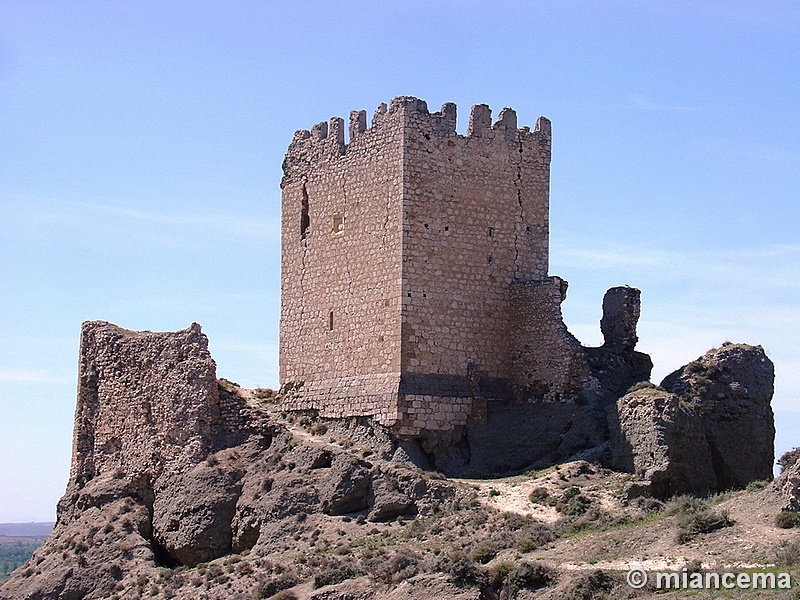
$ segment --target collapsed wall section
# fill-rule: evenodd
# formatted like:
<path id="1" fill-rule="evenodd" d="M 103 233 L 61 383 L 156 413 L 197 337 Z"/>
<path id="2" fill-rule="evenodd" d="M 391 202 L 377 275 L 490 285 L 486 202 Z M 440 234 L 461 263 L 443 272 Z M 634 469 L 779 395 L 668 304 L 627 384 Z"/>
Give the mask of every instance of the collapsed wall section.
<path id="1" fill-rule="evenodd" d="M 296 134 L 286 154 L 282 187 L 282 251 L 280 345 L 280 377 L 286 409 L 313 409 L 328 417 L 375 415 L 383 423 L 392 423 L 396 416 L 400 375 L 401 208 L 402 186 L 402 115 L 387 111 L 384 104 L 375 114 L 371 128 L 367 128 L 364 111 L 351 113 L 349 144 L 345 144 L 343 119 L 337 118 Z"/>
<path id="2" fill-rule="evenodd" d="M 558 277 L 549 277 L 541 281 L 522 282 L 511 285 L 509 306 L 511 316 L 508 343 L 513 384 L 515 397 L 520 400 L 536 399 L 553 402 L 578 399 L 599 390 L 599 383 L 592 375 L 584 349 L 579 342 L 567 329 L 563 319 L 560 306 L 566 296 L 567 282 Z"/>
<path id="3" fill-rule="evenodd" d="M 208 350 L 208 340 L 197 323 L 179 332 L 134 332 L 103 321 L 83 323 L 81 335 L 79 378 L 70 480 L 81 484 L 101 474 L 148 474 L 154 477 L 166 471 L 179 472 L 187 470 L 205 458 L 221 421 L 215 364 Z"/>

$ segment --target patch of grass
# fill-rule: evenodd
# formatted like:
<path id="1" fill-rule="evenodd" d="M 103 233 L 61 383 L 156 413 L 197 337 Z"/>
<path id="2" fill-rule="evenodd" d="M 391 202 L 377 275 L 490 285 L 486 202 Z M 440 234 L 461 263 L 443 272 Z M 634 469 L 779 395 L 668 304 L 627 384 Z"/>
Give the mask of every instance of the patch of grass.
<path id="1" fill-rule="evenodd" d="M 764 489 L 769 485 L 769 481 L 763 480 L 756 480 L 758 481 L 753 481 L 747 484 L 745 491 L 749 492 L 753 492 L 760 491 Z"/>
<path id="2" fill-rule="evenodd" d="M 253 395 L 257 398 L 263 400 L 267 402 L 275 402 L 277 399 L 277 393 L 275 390 L 268 388 L 263 388 L 259 387 L 253 391 Z"/>
<path id="3" fill-rule="evenodd" d="M 664 388 L 651 382 L 647 381 L 642 381 L 633 385 L 626 390 L 626 394 L 644 390 L 662 391 L 666 391 Z"/>

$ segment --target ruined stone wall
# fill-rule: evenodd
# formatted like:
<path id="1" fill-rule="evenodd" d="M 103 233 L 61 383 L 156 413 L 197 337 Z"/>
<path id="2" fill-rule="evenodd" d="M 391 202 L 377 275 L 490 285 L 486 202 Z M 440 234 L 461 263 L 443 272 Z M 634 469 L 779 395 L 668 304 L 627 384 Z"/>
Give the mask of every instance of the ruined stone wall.
<path id="1" fill-rule="evenodd" d="M 105 473 L 142 474 L 158 475 L 165 471 L 179 472 L 194 466 L 206 456 L 221 422 L 215 364 L 208 350 L 208 341 L 197 324 L 175 333 L 133 332 L 103 321 L 85 322 L 82 327 L 74 442 L 70 480 L 81 482 Z"/>
<path id="2" fill-rule="evenodd" d="M 508 344 L 511 354 L 512 379 L 516 395 L 521 399 L 535 398 L 547 401 L 566 401 L 599 389 L 599 382 L 592 376 L 584 350 L 576 338 L 569 333 L 563 321 L 560 306 L 566 296 L 567 282 L 557 277 L 548 277 L 542 281 L 517 283 L 511 286 L 510 311 L 512 316 Z"/>
<path id="3" fill-rule="evenodd" d="M 372 127 L 366 128 L 366 114 L 362 111 L 351 113 L 349 144 L 345 144 L 344 122 L 339 118 L 296 133 L 286 155 L 282 185 L 282 280 L 280 336 L 280 375 L 287 409 L 319 409 L 324 416 L 378 415 L 384 423 L 396 417 L 400 362 L 401 222 L 403 126 L 401 113 L 387 111 L 384 104 L 373 117 Z"/>

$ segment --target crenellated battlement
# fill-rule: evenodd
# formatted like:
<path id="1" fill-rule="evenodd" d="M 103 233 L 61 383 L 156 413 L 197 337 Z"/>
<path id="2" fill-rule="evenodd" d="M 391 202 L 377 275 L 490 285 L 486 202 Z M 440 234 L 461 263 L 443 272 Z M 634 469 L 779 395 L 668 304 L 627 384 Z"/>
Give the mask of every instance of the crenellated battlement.
<path id="1" fill-rule="evenodd" d="M 346 141 L 344 121 L 341 117 L 332 117 L 329 121 L 317 123 L 309 130 L 297 130 L 287 151 L 283 166 L 285 178 L 290 178 L 307 169 L 314 163 L 333 160 L 345 155 L 352 148 L 360 148 L 371 143 L 382 144 L 387 138 L 394 140 L 394 136 L 381 135 L 384 129 L 401 129 L 404 135 L 425 134 L 451 138 L 454 143 L 476 142 L 479 138 L 483 143 L 525 143 L 546 154 L 549 163 L 551 135 L 551 123 L 546 117 L 540 115 L 533 130 L 526 126 L 517 127 L 517 112 L 507 106 L 501 110 L 496 121 L 492 124 L 492 110 L 487 104 L 478 104 L 471 107 L 466 136 L 456 132 L 457 106 L 451 102 L 444 103 L 438 112 L 430 112 L 426 101 L 410 96 L 399 96 L 392 99 L 389 104 L 381 103 L 373 113 L 371 124 L 367 126 L 367 114 L 365 110 L 354 110 L 350 112 Z"/>

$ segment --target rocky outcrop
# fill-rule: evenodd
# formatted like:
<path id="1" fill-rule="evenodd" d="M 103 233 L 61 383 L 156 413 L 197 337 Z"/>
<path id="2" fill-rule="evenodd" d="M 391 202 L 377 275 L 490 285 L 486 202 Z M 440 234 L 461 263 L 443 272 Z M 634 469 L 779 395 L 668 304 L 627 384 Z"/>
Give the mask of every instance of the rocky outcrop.
<path id="1" fill-rule="evenodd" d="M 634 473 L 643 481 L 635 486 L 636 492 L 661 497 L 682 493 L 707 493 L 715 489 L 716 480 L 701 421 L 681 402 L 679 397 L 652 385 L 643 385 L 622 397 L 609 412 L 611 467 L 617 470 Z"/>
<path id="2" fill-rule="evenodd" d="M 774 424 L 770 403 L 773 391 L 774 368 L 761 347 L 726 343 L 666 377 L 660 387 L 642 385 L 622 397 L 609 410 L 611 464 L 613 468 L 638 474 L 654 496 L 665 496 L 677 493 L 705 493 L 743 487 L 752 481 L 770 479 L 772 475 Z"/>
<path id="3" fill-rule="evenodd" d="M 783 469 L 779 477 L 773 482 L 773 488 L 781 498 L 783 504 L 781 510 L 791 512 L 800 512 L 800 461 L 797 461 Z"/>
<path id="4" fill-rule="evenodd" d="M 771 401 L 774 389 L 774 366 L 761 346 L 728 343 L 707 353 L 703 356 L 666 377 L 661 386 L 679 396 L 702 420 L 717 479 L 716 488 L 721 490 L 742 487 L 751 481 L 771 479 L 774 459 L 774 445 L 775 429 Z"/>

